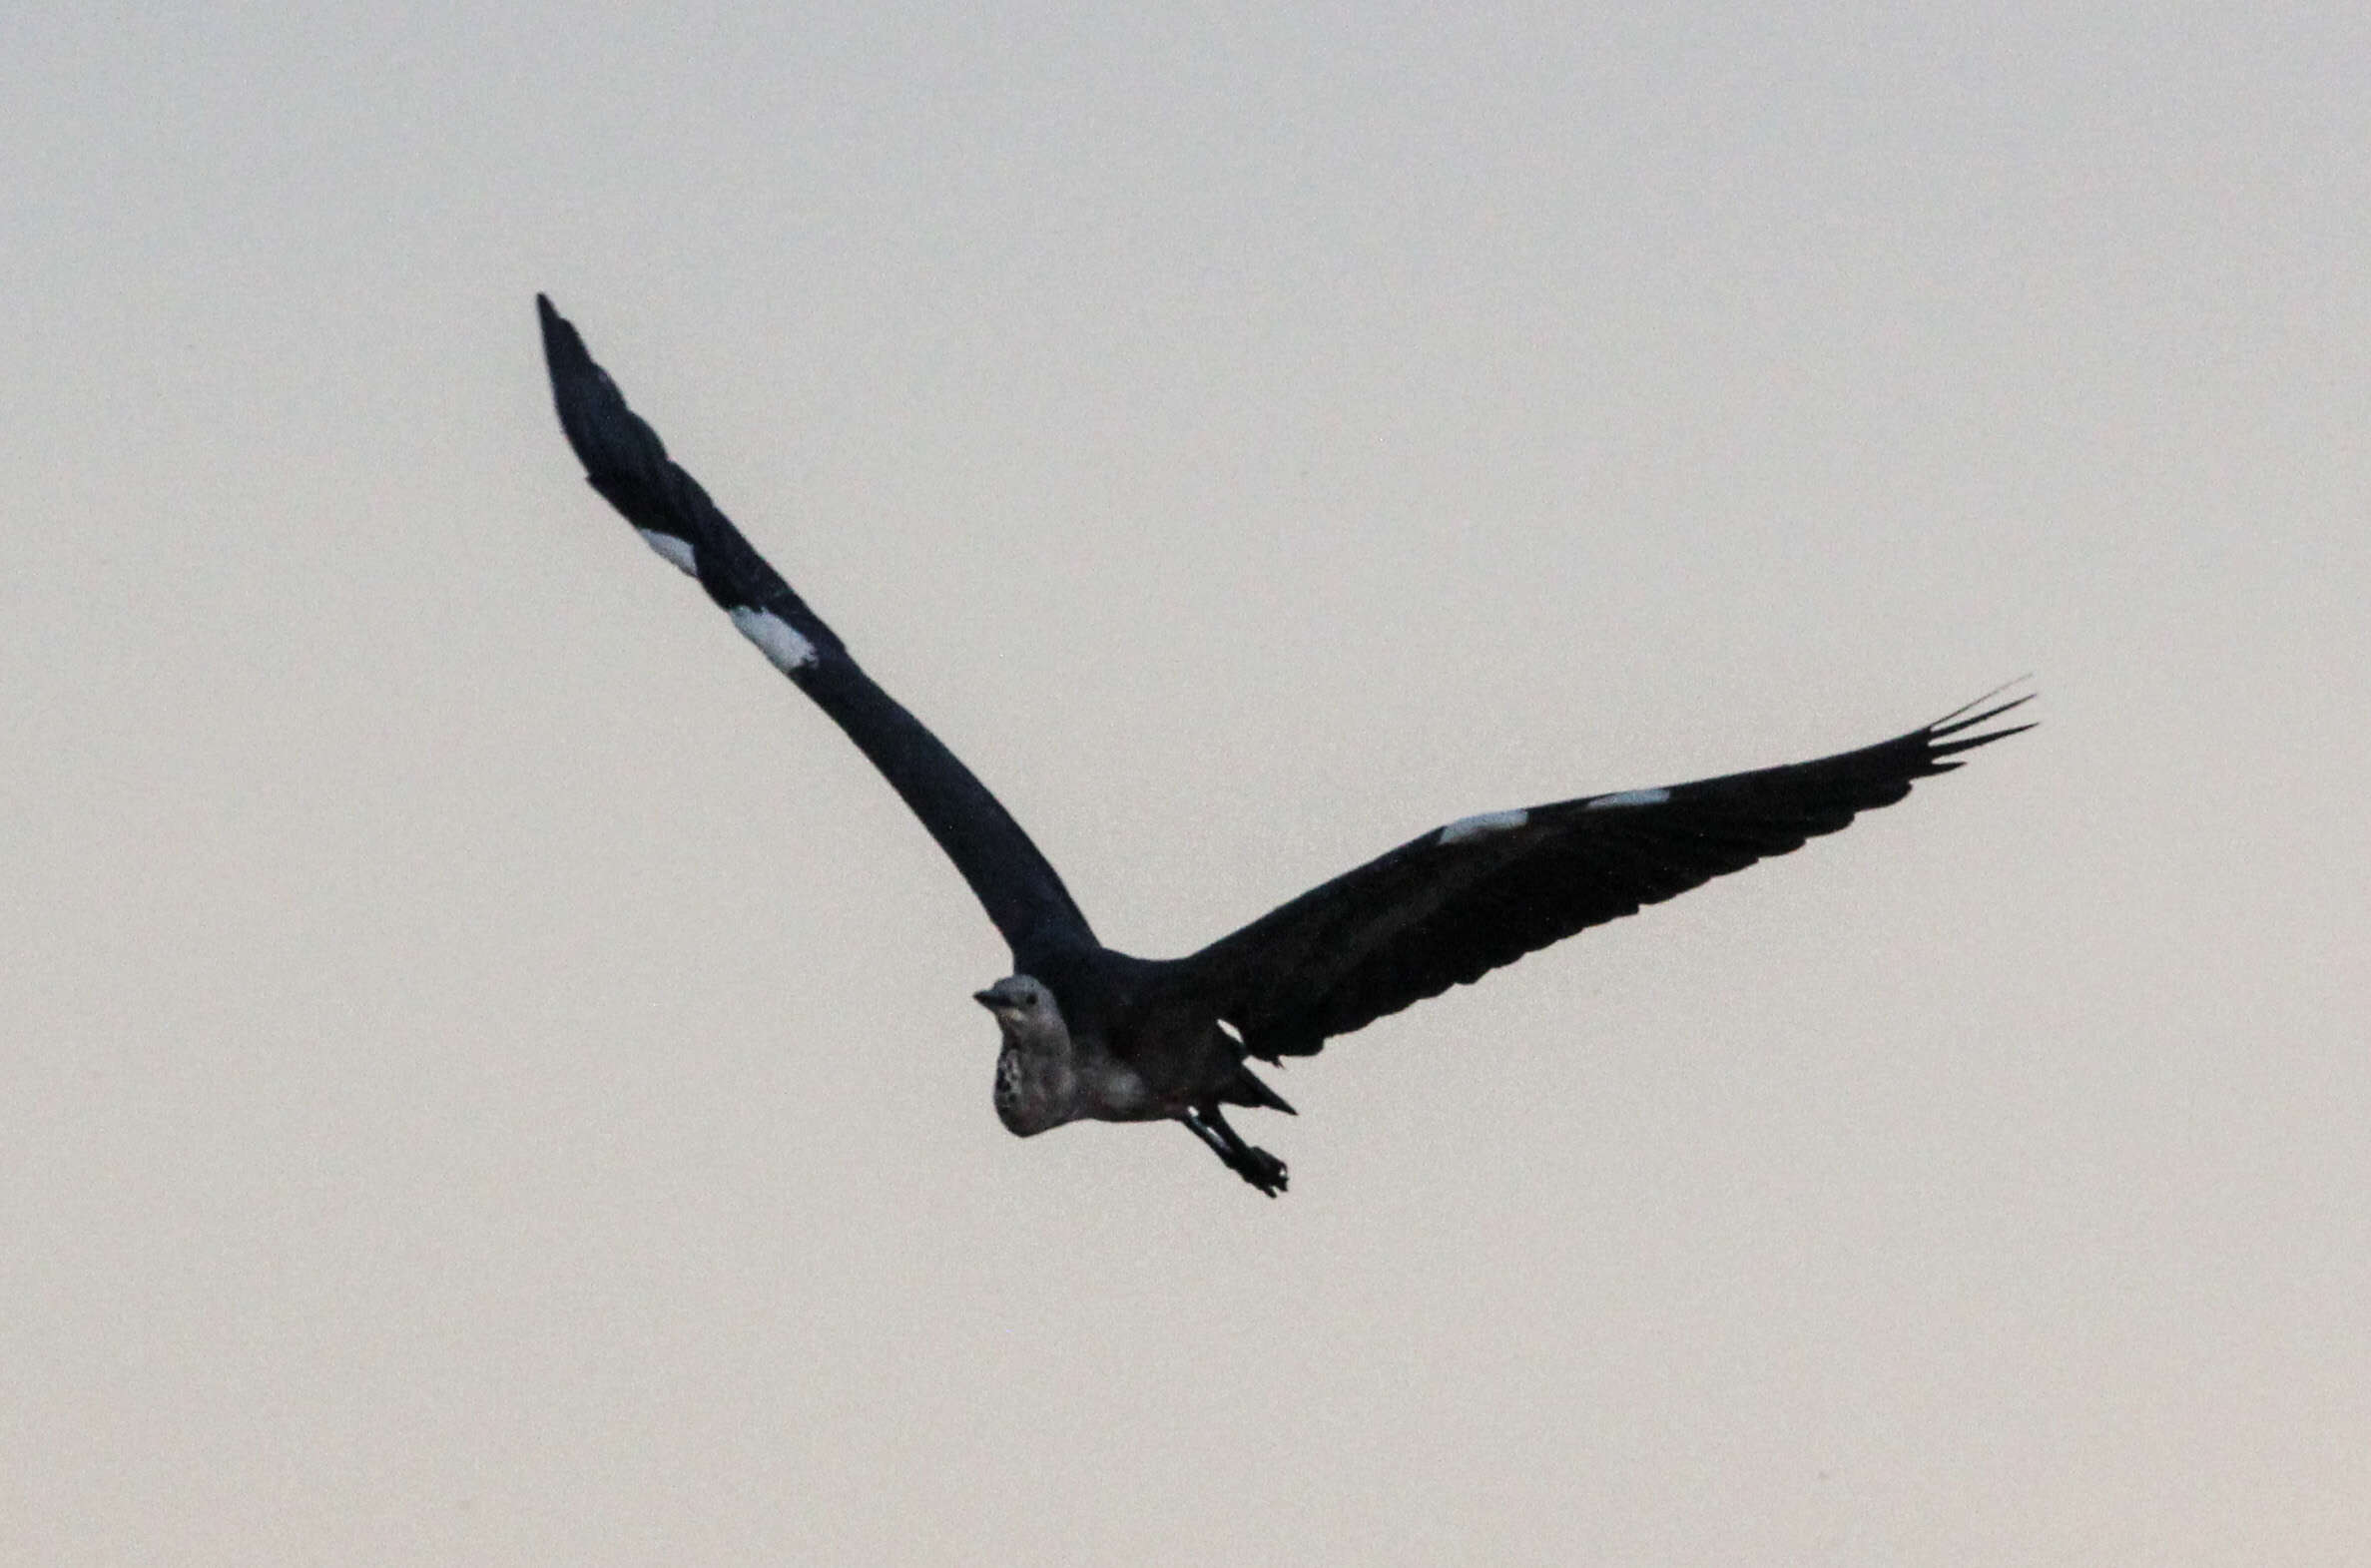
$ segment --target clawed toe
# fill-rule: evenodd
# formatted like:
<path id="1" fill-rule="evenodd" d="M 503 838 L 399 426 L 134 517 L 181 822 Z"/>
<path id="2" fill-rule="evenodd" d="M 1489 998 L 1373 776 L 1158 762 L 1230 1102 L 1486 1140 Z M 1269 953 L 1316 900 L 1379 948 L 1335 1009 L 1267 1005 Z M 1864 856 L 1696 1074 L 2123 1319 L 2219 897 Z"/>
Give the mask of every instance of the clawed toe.
<path id="1" fill-rule="evenodd" d="M 1236 1170 L 1245 1180 L 1266 1195 L 1273 1199 L 1288 1187 L 1288 1171 L 1285 1163 L 1260 1148 L 1246 1148 Z"/>

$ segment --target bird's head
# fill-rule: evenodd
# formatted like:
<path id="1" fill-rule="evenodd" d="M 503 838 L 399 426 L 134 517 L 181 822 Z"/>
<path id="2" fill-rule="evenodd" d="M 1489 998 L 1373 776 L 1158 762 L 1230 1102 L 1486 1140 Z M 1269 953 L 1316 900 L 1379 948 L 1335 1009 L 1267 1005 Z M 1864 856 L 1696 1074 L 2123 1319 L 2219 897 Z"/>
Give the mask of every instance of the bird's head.
<path id="1" fill-rule="evenodd" d="M 989 987 L 974 994 L 974 999 L 990 1011 L 1007 1036 L 1042 1037 L 1064 1028 L 1061 1012 L 1049 988 L 1032 976 L 1017 974 L 999 980 Z"/>

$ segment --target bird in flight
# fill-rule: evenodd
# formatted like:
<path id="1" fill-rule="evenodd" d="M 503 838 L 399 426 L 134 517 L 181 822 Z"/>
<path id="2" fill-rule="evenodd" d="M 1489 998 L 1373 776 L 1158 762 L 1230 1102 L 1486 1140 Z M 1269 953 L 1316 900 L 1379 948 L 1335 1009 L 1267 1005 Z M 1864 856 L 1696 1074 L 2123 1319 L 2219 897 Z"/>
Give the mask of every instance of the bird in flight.
<path id="1" fill-rule="evenodd" d="M 1246 1064 L 1314 1054 L 1327 1042 L 1564 938 L 1847 826 L 1858 812 L 1902 800 L 1914 781 L 1962 766 L 1956 757 L 2032 726 L 1983 727 L 2032 698 L 1984 699 L 1898 738 L 1812 762 L 1471 815 L 1432 830 L 1308 891 L 1186 958 L 1150 961 L 1103 946 L 1050 863 L 978 779 L 861 668 L 838 636 L 775 572 L 629 406 L 568 321 L 538 294 L 542 339 L 560 423 L 591 483 L 666 561 L 694 579 L 754 646 L 850 736 L 955 864 L 1012 953 L 1013 973 L 974 994 L 1000 1027 L 992 1101 L 1005 1128 L 1024 1138 L 1079 1119 L 1181 1123 L 1252 1187 L 1273 1198 L 1287 1188 L 1287 1165 L 1237 1134 L 1223 1107 L 1293 1109 Z"/>

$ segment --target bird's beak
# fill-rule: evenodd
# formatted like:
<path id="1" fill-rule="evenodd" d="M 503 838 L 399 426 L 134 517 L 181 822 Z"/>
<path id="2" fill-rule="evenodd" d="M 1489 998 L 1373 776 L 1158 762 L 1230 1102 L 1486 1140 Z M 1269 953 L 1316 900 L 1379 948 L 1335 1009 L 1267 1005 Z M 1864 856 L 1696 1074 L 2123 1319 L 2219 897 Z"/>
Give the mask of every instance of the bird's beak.
<path id="1" fill-rule="evenodd" d="M 973 999 L 982 1006 L 992 1011 L 997 1010 L 1002 1004 L 1003 998 L 994 990 L 983 990 L 973 993 Z"/>

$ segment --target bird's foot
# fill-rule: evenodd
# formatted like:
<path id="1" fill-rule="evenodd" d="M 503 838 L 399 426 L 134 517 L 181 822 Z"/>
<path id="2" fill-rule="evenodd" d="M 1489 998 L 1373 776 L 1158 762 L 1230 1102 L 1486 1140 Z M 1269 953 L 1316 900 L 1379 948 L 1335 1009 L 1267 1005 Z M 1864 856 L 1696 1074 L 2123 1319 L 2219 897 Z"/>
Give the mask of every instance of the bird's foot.
<path id="1" fill-rule="evenodd" d="M 1243 1179 L 1271 1198 L 1280 1195 L 1288 1186 L 1287 1166 L 1283 1161 L 1257 1147 L 1245 1146 L 1240 1155 L 1229 1163 Z"/>
<path id="2" fill-rule="evenodd" d="M 1203 1141 L 1229 1168 L 1270 1198 L 1278 1196 L 1287 1187 L 1287 1169 L 1285 1163 L 1263 1150 L 1246 1144 L 1227 1123 L 1214 1104 L 1197 1110 L 1184 1110 L 1177 1115 L 1179 1121 Z"/>

